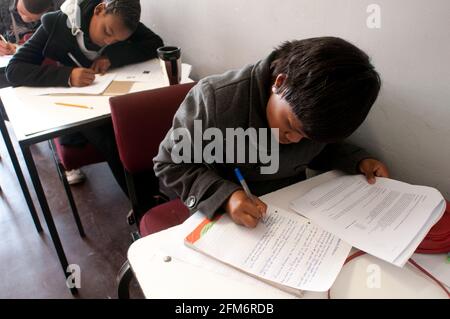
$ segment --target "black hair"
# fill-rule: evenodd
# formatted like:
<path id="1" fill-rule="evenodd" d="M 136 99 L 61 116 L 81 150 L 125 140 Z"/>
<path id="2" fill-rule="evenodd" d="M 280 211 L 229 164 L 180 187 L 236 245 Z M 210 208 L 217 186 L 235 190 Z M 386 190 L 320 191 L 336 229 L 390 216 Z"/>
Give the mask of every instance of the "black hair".
<path id="1" fill-rule="evenodd" d="M 104 0 L 105 6 L 106 14 L 113 14 L 117 15 L 121 17 L 125 25 L 130 31 L 134 32 L 137 28 L 140 20 L 141 12 L 141 6 L 139 0 Z"/>
<path id="2" fill-rule="evenodd" d="M 26 10 L 33 14 L 41 14 L 47 12 L 52 6 L 53 8 L 53 4 L 52 0 L 22 0 L 24 6 Z"/>
<path id="3" fill-rule="evenodd" d="M 281 73 L 287 76 L 285 82 L 276 90 L 291 106 L 294 112 L 303 125 L 303 131 L 308 138 L 322 142 L 333 142 L 341 140 L 352 134 L 362 123 L 367 116 L 380 91 L 381 83 L 380 77 L 370 62 L 369 57 L 361 50 L 352 44 L 342 39 L 334 37 L 320 37 L 302 40 L 298 40 L 284 43 L 275 50 L 275 57 L 271 65 L 273 80 Z"/>

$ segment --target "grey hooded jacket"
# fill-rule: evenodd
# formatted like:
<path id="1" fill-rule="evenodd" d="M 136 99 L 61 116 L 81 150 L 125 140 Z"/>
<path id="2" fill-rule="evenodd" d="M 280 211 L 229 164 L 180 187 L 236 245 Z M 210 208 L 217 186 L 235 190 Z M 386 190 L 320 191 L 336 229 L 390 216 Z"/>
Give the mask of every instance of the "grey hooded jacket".
<path id="1" fill-rule="evenodd" d="M 194 164 L 194 151 L 192 146 L 191 163 L 175 163 L 172 156 L 175 144 L 172 135 L 178 128 L 186 128 L 194 138 L 194 121 L 201 120 L 203 132 L 208 128 L 218 128 L 223 134 L 225 144 L 227 128 L 267 128 L 266 107 L 269 97 L 271 82 L 270 64 L 274 57 L 274 52 L 265 59 L 253 65 L 249 65 L 239 70 L 230 71 L 223 74 L 204 78 L 190 91 L 174 117 L 173 125 L 160 145 L 159 153 L 154 159 L 154 171 L 164 186 L 175 192 L 192 212 L 199 210 L 207 216 L 212 217 L 222 206 L 233 192 L 241 188 L 234 174 L 234 168 L 239 167 L 253 194 L 260 196 L 305 179 L 305 168 L 310 167 L 316 169 L 339 169 L 356 175 L 358 163 L 363 159 L 371 157 L 368 153 L 357 147 L 346 143 L 326 144 L 303 138 L 298 144 L 279 145 L 279 168 L 275 174 L 261 174 L 261 167 L 266 165 L 262 163 L 208 163 L 203 160 Z M 203 148 L 211 142 L 207 140 L 202 143 Z M 245 147 L 249 148 L 248 142 Z"/>

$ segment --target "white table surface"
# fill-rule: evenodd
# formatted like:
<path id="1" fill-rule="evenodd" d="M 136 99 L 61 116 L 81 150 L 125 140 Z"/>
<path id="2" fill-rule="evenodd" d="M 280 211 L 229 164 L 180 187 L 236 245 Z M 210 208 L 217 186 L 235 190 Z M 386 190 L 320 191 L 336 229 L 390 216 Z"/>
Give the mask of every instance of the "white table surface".
<path id="1" fill-rule="evenodd" d="M 50 95 L 44 96 L 34 96 L 27 93 L 27 88 L 23 87 L 13 88 L 9 87 L 0 90 L 0 95 L 11 124 L 17 139 L 20 141 L 34 134 L 56 129 L 63 126 L 72 125 L 106 115 L 110 114 L 109 96 L 103 95 L 77 95 L 55 96 Z M 148 82 L 138 82 L 134 83 L 129 93 L 137 92 L 167 86 L 169 85 L 168 81 L 161 71 L 159 60 L 155 59 L 139 64 L 151 71 Z M 110 71 L 113 73 L 124 74 L 128 69 L 134 71 L 138 65 L 131 65 Z M 85 109 L 81 108 L 60 106 L 55 104 L 57 102 L 68 103 L 92 107 L 94 109 Z M 188 77 L 184 77 L 181 83 L 192 82 Z"/>
<path id="2" fill-rule="evenodd" d="M 191 225 L 186 227 L 179 226 L 145 237 L 132 244 L 128 252 L 128 259 L 145 296 L 149 298 L 171 298 L 175 299 L 206 298 L 253 298 L 257 299 L 288 298 L 299 298 L 260 281 L 228 266 L 222 264 L 184 246 L 183 239 Z M 369 255 L 364 255 L 345 265 L 331 289 L 331 298 L 447 298 L 446 294 L 430 279 L 411 265 L 407 265 L 403 268 L 399 268 Z M 305 193 L 314 187 L 341 174 L 340 172 L 332 171 L 261 197 L 266 202 L 284 209 L 292 211 L 289 207 L 290 201 Z M 369 288 L 367 283 L 374 270 L 379 272 L 379 287 Z M 327 293 L 305 292 L 302 298 L 327 298 Z M 169 255 L 173 259 L 169 262 L 165 262 L 164 258 Z"/>
<path id="3" fill-rule="evenodd" d="M 11 59 L 12 59 L 13 56 L 12 55 L 8 55 L 6 56 L 0 56 L 0 68 L 6 68 L 6 67 Z"/>

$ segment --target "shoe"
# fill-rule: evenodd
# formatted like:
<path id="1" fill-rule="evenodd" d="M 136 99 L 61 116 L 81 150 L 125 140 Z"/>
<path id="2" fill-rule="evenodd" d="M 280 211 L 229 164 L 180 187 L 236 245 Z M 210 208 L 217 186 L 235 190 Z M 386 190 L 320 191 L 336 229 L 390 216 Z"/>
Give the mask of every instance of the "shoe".
<path id="1" fill-rule="evenodd" d="M 79 169 L 74 169 L 76 170 L 67 171 L 65 172 L 67 180 L 70 186 L 71 185 L 78 184 L 84 182 L 86 178 L 86 175 Z"/>

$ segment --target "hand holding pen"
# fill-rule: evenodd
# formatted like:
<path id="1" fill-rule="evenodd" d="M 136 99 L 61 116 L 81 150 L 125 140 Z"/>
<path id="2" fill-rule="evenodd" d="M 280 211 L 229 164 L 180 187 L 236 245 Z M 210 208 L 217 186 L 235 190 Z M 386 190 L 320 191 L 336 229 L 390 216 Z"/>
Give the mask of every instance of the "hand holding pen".
<path id="1" fill-rule="evenodd" d="M 70 80 L 69 82 L 71 87 L 83 87 L 91 85 L 94 82 L 95 78 L 95 72 L 93 69 L 89 68 L 84 68 L 78 60 L 70 53 L 68 53 L 68 56 L 77 66 L 78 67 L 73 69 L 70 75 Z"/>
<path id="2" fill-rule="evenodd" d="M 264 217 L 267 209 L 267 205 L 258 198 L 251 194 L 250 190 L 242 175 L 238 169 L 235 169 L 235 172 L 238 179 L 242 186 L 243 190 L 239 190 L 233 193 L 229 198 L 225 204 L 225 211 L 228 213 L 235 223 L 251 228 L 256 227 L 260 219 Z"/>
<path id="3" fill-rule="evenodd" d="M 0 56 L 11 55 L 15 54 L 16 50 L 16 46 L 15 45 L 10 43 L 1 35 L 0 36 Z"/>

